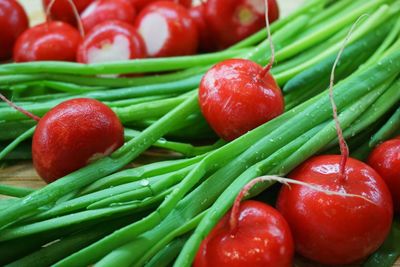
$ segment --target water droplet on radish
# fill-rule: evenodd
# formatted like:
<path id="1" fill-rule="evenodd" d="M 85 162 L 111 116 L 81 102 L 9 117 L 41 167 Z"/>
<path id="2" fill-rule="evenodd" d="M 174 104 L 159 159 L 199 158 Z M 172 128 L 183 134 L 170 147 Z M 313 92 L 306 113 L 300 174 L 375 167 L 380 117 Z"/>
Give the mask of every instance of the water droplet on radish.
<path id="1" fill-rule="evenodd" d="M 148 186 L 150 184 L 148 180 L 146 179 L 144 179 L 140 181 L 140 185 L 144 187 Z"/>

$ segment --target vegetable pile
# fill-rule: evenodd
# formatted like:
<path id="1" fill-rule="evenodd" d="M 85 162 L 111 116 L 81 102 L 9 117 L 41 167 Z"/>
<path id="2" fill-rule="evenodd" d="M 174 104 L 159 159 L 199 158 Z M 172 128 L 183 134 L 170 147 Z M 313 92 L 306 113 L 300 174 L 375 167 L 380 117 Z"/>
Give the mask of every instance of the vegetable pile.
<path id="1" fill-rule="evenodd" d="M 0 184 L 0 193 L 14 198 L 0 199 L 0 264 L 10 266 L 180 266 L 291 266 L 304 260 L 333 265 L 360 263 L 364 266 L 392 266 L 400 254 L 399 198 L 400 126 L 400 2 L 392 0 L 310 0 L 287 17 L 281 18 L 275 1 L 253 1 L 231 0 L 210 0 L 198 6 L 182 1 L 103 0 L 91 1 L 64 0 L 46 1 L 48 19 L 45 23 L 28 29 L 26 17 L 14 0 L 0 0 L 0 9 L 9 10 L 12 2 L 21 22 L 12 32 L 0 32 L 0 45 L 7 44 L 2 60 L 15 60 L 0 65 L 0 146 L 0 160 L 6 165 L 31 158 L 39 175 L 50 184 L 36 190 Z M 0 27 L 8 24 L 0 14 Z M 291 185 L 279 185 L 293 180 Z"/>

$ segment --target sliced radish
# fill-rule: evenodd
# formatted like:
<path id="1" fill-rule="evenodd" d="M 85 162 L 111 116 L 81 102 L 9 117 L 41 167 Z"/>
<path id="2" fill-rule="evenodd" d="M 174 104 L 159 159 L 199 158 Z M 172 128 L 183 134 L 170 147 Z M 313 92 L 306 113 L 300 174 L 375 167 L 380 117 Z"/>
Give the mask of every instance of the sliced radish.
<path id="1" fill-rule="evenodd" d="M 128 37 L 124 35 L 116 35 L 110 43 L 105 43 L 100 47 L 93 47 L 89 48 L 88 53 L 88 59 L 89 63 L 97 63 L 113 61 L 119 61 L 126 60 L 130 59 L 130 49 L 129 45 L 130 45 Z"/>
<path id="2" fill-rule="evenodd" d="M 146 45 L 148 54 L 151 56 L 158 54 L 165 45 L 170 37 L 170 34 L 166 18 L 159 14 L 155 13 L 151 13 L 143 18 L 140 25 L 139 32 L 143 38 Z"/>
<path id="3" fill-rule="evenodd" d="M 83 63 L 95 63 L 115 61 L 120 61 L 138 58 L 143 58 L 146 56 L 146 52 L 142 38 L 132 26 L 126 23 L 118 21 L 107 21 L 96 26 L 93 30 L 88 33 L 78 50 L 77 61 Z"/>

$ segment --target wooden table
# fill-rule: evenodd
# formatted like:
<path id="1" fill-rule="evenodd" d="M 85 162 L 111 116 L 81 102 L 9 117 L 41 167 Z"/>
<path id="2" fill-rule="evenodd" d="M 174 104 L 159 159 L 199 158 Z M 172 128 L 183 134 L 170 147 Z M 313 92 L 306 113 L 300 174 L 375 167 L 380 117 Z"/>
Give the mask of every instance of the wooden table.
<path id="1" fill-rule="evenodd" d="M 24 186 L 32 188 L 40 188 L 46 184 L 39 178 L 34 170 L 31 162 L 21 162 L 19 164 L 1 169 L 0 170 L 0 182 L 6 184 L 20 186 Z M 34 25 L 43 21 L 44 18 L 41 4 L 41 0 L 18 0 L 23 4 L 29 15 L 31 19 L 31 24 Z M 300 5 L 304 0 L 278 0 L 279 4 L 281 8 L 281 14 L 284 16 Z M 400 258 L 394 266 L 395 267 L 400 267 Z"/>

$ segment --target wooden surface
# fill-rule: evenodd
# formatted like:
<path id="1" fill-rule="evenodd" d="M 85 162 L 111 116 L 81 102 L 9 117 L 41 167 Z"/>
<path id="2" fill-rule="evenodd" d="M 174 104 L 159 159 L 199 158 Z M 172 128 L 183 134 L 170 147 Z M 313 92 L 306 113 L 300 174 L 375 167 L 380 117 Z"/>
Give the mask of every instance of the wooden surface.
<path id="1" fill-rule="evenodd" d="M 6 184 L 19 186 L 23 186 L 33 188 L 39 188 L 45 185 L 45 184 L 37 175 L 33 168 L 31 162 L 23 162 L 16 165 L 0 169 L 0 182 Z M 23 4 L 29 15 L 31 19 L 31 24 L 34 25 L 43 21 L 44 18 L 41 4 L 41 0 L 18 0 Z M 281 14 L 284 16 L 289 13 L 303 2 L 303 0 L 277 0 L 281 8 Z M 396 267 L 400 267 L 400 258 L 394 266 Z"/>

